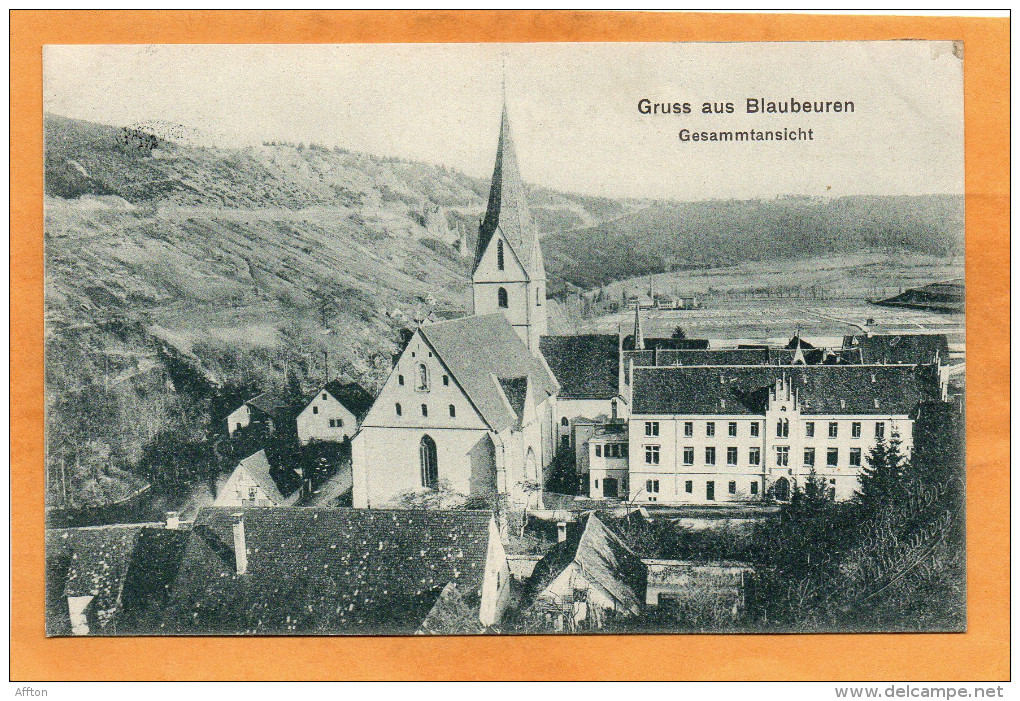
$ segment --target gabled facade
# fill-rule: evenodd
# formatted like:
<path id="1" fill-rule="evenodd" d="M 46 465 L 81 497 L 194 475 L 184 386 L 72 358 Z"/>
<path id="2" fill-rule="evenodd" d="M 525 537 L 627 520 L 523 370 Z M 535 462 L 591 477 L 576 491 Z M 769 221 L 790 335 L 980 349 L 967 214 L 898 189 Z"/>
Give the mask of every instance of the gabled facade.
<path id="1" fill-rule="evenodd" d="M 281 506 L 295 503 L 300 495 L 300 490 L 295 491 L 288 497 L 283 494 L 272 476 L 272 470 L 264 449 L 241 460 L 216 497 L 214 505 L 225 507 L 258 506 Z"/>
<path id="2" fill-rule="evenodd" d="M 476 315 L 502 313 L 531 352 L 539 354 L 539 338 L 547 332 L 546 289 L 546 275 L 537 229 L 529 211 L 524 185 L 520 173 L 505 103 L 501 118 L 500 133 L 486 213 L 480 227 L 472 278 L 473 310 Z"/>
<path id="3" fill-rule="evenodd" d="M 331 381 L 316 392 L 297 416 L 296 422 L 299 444 L 305 445 L 314 440 L 340 442 L 353 436 L 370 408 L 372 403 L 372 397 L 366 390 L 356 383 L 342 383 L 338 381 Z"/>
<path id="4" fill-rule="evenodd" d="M 470 496 L 506 495 L 516 504 L 526 503 L 533 484 L 542 485 L 553 451 L 553 411 L 558 385 L 541 360 L 533 356 L 501 314 L 482 315 L 421 326 L 399 356 L 390 375 L 353 441 L 354 506 L 377 508 L 405 493 L 439 488 Z"/>

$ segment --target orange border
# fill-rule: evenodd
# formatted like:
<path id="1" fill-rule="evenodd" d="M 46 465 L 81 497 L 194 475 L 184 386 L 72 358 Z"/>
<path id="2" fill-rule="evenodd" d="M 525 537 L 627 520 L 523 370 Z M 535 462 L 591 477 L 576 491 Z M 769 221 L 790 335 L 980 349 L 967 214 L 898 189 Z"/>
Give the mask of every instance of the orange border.
<path id="1" fill-rule="evenodd" d="M 11 13 L 11 314 L 12 555 L 11 680 L 360 679 L 573 679 L 1000 680 L 1009 678 L 1009 328 L 1005 317 L 1009 304 L 1009 20 L 1003 19 L 909 17 L 563 12 L 432 12 L 16 11 Z M 641 41 L 885 40 L 902 38 L 964 40 L 965 51 L 967 282 L 968 356 L 969 626 L 966 634 L 765 636 L 744 635 L 496 638 L 246 638 L 45 639 L 43 628 L 43 388 L 41 46 L 50 43 L 251 43 Z"/>

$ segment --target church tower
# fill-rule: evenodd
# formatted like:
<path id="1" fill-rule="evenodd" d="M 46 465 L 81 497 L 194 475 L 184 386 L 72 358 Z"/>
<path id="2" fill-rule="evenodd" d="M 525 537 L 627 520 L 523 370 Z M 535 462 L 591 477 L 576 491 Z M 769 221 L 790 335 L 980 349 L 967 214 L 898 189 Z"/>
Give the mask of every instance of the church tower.
<path id="1" fill-rule="evenodd" d="M 480 226 L 472 277 L 473 297 L 473 310 L 475 314 L 503 313 L 533 354 L 539 354 L 539 338 L 547 333 L 546 291 L 546 275 L 538 234 L 528 208 L 504 99 L 498 145 L 486 213 Z"/>

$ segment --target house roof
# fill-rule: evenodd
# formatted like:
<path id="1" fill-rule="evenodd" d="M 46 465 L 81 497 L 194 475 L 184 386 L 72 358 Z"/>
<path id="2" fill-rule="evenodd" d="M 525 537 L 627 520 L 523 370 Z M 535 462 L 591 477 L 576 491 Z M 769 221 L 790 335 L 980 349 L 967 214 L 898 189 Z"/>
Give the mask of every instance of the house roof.
<path id="1" fill-rule="evenodd" d="M 272 475 L 272 469 L 264 449 L 241 460 L 235 470 L 245 470 L 262 489 L 273 503 L 277 505 L 282 504 L 285 499 Z"/>
<path id="2" fill-rule="evenodd" d="M 294 634 L 321 633 L 414 633 L 448 582 L 455 582 L 467 591 L 482 585 L 493 513 L 486 511 L 371 510 L 339 508 L 207 508 L 198 513 L 164 616 L 165 632 Z M 247 560 L 247 574 L 236 575 L 232 518 L 233 513 L 243 513 Z"/>
<path id="3" fill-rule="evenodd" d="M 619 340 L 617 335 L 590 334 L 592 335 L 544 336 L 540 338 L 540 349 L 549 367 L 560 385 L 559 397 L 573 399 L 611 399 L 619 393 L 618 365 L 619 361 Z"/>
<path id="4" fill-rule="evenodd" d="M 93 596 L 92 608 L 105 614 L 99 618 L 102 627 L 119 618 L 122 609 L 139 606 L 165 595 L 167 584 L 176 572 L 186 533 L 146 524 L 118 524 L 107 526 L 46 530 L 47 588 L 47 630 L 56 634 L 69 633 L 66 597 Z"/>
<path id="5" fill-rule="evenodd" d="M 450 582 L 443 589 L 434 605 L 417 631 L 417 634 L 444 635 L 457 635 L 480 634 L 485 632 L 485 627 L 480 620 L 481 597 L 478 588 L 464 592 L 455 582 Z"/>
<path id="6" fill-rule="evenodd" d="M 271 391 L 267 391 L 248 400 L 246 404 L 253 408 L 274 418 L 285 419 L 293 417 L 295 410 L 293 406 L 284 399 L 281 395 Z"/>
<path id="7" fill-rule="evenodd" d="M 534 599 L 540 598 L 548 591 L 548 587 L 570 564 L 576 564 L 578 572 L 584 577 L 590 587 L 596 588 L 613 601 L 619 610 L 637 614 L 643 608 L 647 583 L 647 567 L 635 553 L 592 512 L 588 517 L 583 531 L 558 544 L 537 564 L 528 584 L 528 593 Z"/>
<path id="8" fill-rule="evenodd" d="M 500 380 L 512 380 L 525 377 L 531 385 L 534 401 L 540 402 L 557 391 L 556 380 L 546 369 L 542 362 L 532 355 L 502 314 L 474 316 L 422 326 L 420 331 L 486 421 L 495 431 L 517 425 L 522 417 L 508 407 L 502 396 Z"/>
<path id="9" fill-rule="evenodd" d="M 338 380 L 332 380 L 322 388 L 335 398 L 360 421 L 364 420 L 374 401 L 373 396 L 359 384 L 355 382 L 343 383 Z M 313 396 L 309 403 L 315 398 Z"/>
<path id="10" fill-rule="evenodd" d="M 943 363 L 949 359 L 949 350 L 947 337 L 943 334 L 906 334 L 894 335 L 890 334 L 866 335 L 845 335 L 842 348 L 847 351 L 859 350 L 863 363 L 870 364 L 931 364 L 936 362 L 936 358 L 940 358 Z"/>
<path id="11" fill-rule="evenodd" d="M 501 117 L 500 133 L 486 212 L 480 227 L 473 270 L 476 270 L 496 230 L 501 231 L 529 277 L 534 280 L 544 278 L 544 265 L 536 228 L 528 207 L 525 189 L 520 173 L 505 102 L 504 101 Z"/>
<path id="12" fill-rule="evenodd" d="M 714 367 L 676 367 L 634 368 L 632 413 L 637 414 L 765 414 L 770 390 L 779 379 L 787 378 L 799 398 L 802 414 L 909 414 L 921 400 L 937 398 L 938 382 L 927 369 L 912 366 L 809 365 L 803 366 Z"/>

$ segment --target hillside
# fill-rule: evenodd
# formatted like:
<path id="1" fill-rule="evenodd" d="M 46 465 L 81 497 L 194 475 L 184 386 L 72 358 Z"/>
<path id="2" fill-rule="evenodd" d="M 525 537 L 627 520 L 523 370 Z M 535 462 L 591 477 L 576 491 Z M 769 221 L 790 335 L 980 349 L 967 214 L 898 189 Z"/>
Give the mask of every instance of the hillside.
<path id="1" fill-rule="evenodd" d="M 118 498 L 130 491 L 127 473 L 161 431 L 173 430 L 198 440 L 208 429 L 200 417 L 223 387 L 246 391 L 297 384 L 307 392 L 329 372 L 376 388 L 386 375 L 400 330 L 435 312 L 467 309 L 470 257 L 488 183 L 442 167 L 300 145 L 270 145 L 239 150 L 180 146 L 145 134 L 49 115 L 45 123 L 45 223 L 49 477 L 54 484 L 58 462 L 70 471 L 69 502 L 92 503 Z M 547 231 L 586 226 L 625 211 L 625 204 L 537 189 L 532 193 L 536 217 Z M 175 379 L 171 362 L 190 369 L 200 382 Z M 468 256 L 460 255 L 460 230 L 468 236 Z"/>
<path id="2" fill-rule="evenodd" d="M 963 256 L 963 197 L 934 195 L 913 197 L 782 198 L 751 201 L 655 202 L 588 228 L 550 234 L 542 240 L 549 277 L 586 289 L 635 276 L 679 270 L 707 268 L 835 254 L 857 254 L 868 251 L 916 253 L 946 257 Z"/>

